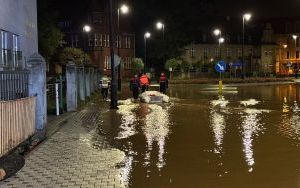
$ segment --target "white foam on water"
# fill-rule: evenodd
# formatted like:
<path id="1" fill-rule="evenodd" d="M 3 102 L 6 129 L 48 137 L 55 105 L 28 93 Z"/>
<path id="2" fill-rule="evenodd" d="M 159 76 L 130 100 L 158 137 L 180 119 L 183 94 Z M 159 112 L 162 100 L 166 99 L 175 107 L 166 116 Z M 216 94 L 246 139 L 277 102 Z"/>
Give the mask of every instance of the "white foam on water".
<path id="1" fill-rule="evenodd" d="M 158 105 L 154 104 L 149 104 L 150 112 L 146 117 L 145 120 L 145 124 L 143 128 L 144 133 L 146 137 L 148 150 L 145 156 L 145 164 L 148 165 L 150 160 L 153 143 L 156 142 L 158 146 L 158 161 L 157 166 L 159 170 L 163 167 L 165 166 L 165 161 L 164 157 L 165 151 L 165 142 L 170 130 L 169 129 L 170 119 L 169 114 L 167 109 L 165 109 Z"/>
<path id="2" fill-rule="evenodd" d="M 260 103 L 260 101 L 258 101 L 255 99 L 248 99 L 250 100 L 240 101 L 240 104 L 244 105 L 245 107 L 250 106 L 254 106 Z"/>
<path id="3" fill-rule="evenodd" d="M 212 106 L 217 107 L 215 106 L 226 107 L 229 103 L 229 101 L 227 100 L 222 96 L 217 100 L 213 100 L 210 102 Z"/>
<path id="4" fill-rule="evenodd" d="M 129 102 L 130 99 L 127 100 L 126 99 L 124 104 L 128 104 L 126 105 L 119 105 L 118 108 L 117 113 L 121 115 L 121 121 L 120 130 L 116 139 L 123 139 L 128 138 L 136 134 L 137 132 L 135 127 L 135 123 L 137 120 L 136 114 L 133 112 L 138 106 L 138 104 L 130 103 Z"/>

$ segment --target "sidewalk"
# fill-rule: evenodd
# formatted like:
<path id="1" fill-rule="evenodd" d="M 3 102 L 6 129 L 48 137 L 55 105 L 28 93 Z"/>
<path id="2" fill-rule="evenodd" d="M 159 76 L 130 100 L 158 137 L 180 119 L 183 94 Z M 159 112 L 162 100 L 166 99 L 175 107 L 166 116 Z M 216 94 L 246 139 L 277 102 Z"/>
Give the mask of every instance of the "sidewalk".
<path id="1" fill-rule="evenodd" d="M 120 171 L 116 166 L 124 160 L 124 153 L 116 149 L 111 148 L 103 136 L 99 135 L 96 130 L 97 124 L 102 117 L 96 104 L 91 104 L 79 112 L 66 115 L 57 119 L 50 119 L 49 133 L 50 137 L 30 153 L 26 158 L 26 163 L 23 169 L 14 176 L 0 183 L 0 187 L 17 188 L 33 187 L 40 188 L 47 187 L 51 188 L 62 187 L 101 187 L 105 188 L 112 187 L 127 187 L 121 180 Z M 58 126 L 66 122 L 62 127 Z M 59 125 L 57 126 L 50 126 L 52 125 Z"/>

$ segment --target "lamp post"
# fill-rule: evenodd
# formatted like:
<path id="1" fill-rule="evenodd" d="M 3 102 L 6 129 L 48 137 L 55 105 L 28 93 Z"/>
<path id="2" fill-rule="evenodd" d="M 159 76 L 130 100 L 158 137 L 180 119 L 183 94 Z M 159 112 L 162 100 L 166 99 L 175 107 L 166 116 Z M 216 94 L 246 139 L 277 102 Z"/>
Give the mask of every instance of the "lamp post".
<path id="1" fill-rule="evenodd" d="M 219 44 L 219 52 L 220 54 L 219 55 L 221 60 L 222 55 L 221 52 L 222 54 L 221 48 L 221 44 L 225 42 L 225 39 L 222 37 L 221 36 L 218 40 Z"/>
<path id="2" fill-rule="evenodd" d="M 87 44 L 88 40 L 86 39 L 88 39 L 88 35 L 92 29 L 89 25 L 84 25 L 83 28 L 83 32 L 87 34 L 86 38 L 85 36 L 84 45 L 84 51 L 87 52 Z"/>
<path id="3" fill-rule="evenodd" d="M 84 49 L 85 53 L 87 53 L 88 39 L 88 35 L 91 31 L 92 30 L 91 26 L 87 25 L 84 25 L 83 28 L 83 32 L 87 34 L 86 37 L 83 38 L 85 38 L 84 43 Z M 86 63 L 86 55 L 84 55 L 84 63 Z"/>
<path id="4" fill-rule="evenodd" d="M 163 41 L 164 39 L 165 31 L 165 27 L 164 23 L 163 23 L 159 21 L 159 22 L 156 23 L 156 27 L 158 30 L 162 30 L 163 36 Z"/>
<path id="5" fill-rule="evenodd" d="M 111 39 L 109 42 L 110 42 L 110 46 L 111 64 L 111 78 L 112 76 L 111 83 L 111 101 L 110 108 L 113 109 L 118 109 L 117 89 L 116 74 L 115 69 L 114 54 L 115 40 L 115 36 L 113 24 L 113 5 L 112 1 L 114 0 L 109 0 L 109 32 Z"/>
<path id="6" fill-rule="evenodd" d="M 146 32 L 144 35 L 144 63 L 145 61 L 144 69 L 146 72 L 147 60 L 147 38 L 148 40 L 151 36 L 151 33 L 150 32 Z"/>
<path id="7" fill-rule="evenodd" d="M 245 66 L 245 60 L 244 53 L 245 37 L 245 22 L 247 22 L 251 19 L 252 15 L 249 13 L 245 13 L 247 14 L 244 14 L 242 19 L 243 21 L 243 26 L 242 30 L 243 28 L 242 37 L 242 57 L 243 73 L 243 78 L 245 78 L 246 71 Z"/>
<path id="8" fill-rule="evenodd" d="M 221 43 L 225 42 L 224 41 L 224 38 L 220 37 L 222 36 L 222 33 L 220 29 L 215 29 L 213 32 L 213 33 L 217 38 L 218 36 L 219 50 L 219 56 L 221 59 Z"/>
<path id="9" fill-rule="evenodd" d="M 297 42 L 298 36 L 296 35 L 292 35 L 293 40 L 294 38 L 295 44 L 295 60 L 296 58 L 297 54 L 296 56 L 297 50 Z"/>
<path id="10" fill-rule="evenodd" d="M 120 32 L 120 16 L 121 12 L 123 14 L 128 14 L 129 12 L 129 7 L 125 4 L 121 5 L 117 10 L 117 19 L 118 17 L 117 24 L 117 30 L 118 34 L 117 41 L 118 56 L 120 57 L 120 43 L 121 45 L 120 39 L 121 41 Z M 118 66 L 118 90 L 121 91 L 121 60 L 120 63 Z"/>

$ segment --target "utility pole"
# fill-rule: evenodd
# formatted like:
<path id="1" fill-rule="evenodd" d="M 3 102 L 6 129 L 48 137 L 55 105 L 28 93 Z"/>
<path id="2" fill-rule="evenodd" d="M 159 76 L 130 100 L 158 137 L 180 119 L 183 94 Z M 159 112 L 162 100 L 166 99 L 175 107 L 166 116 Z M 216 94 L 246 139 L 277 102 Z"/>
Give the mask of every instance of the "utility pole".
<path id="1" fill-rule="evenodd" d="M 112 76 L 111 85 L 111 101 L 110 108 L 113 109 L 118 109 L 117 88 L 117 84 L 115 67 L 114 56 L 115 39 L 115 35 L 113 25 L 113 0 L 109 0 L 109 27 L 110 41 L 110 45 L 111 63 L 111 78 Z"/>

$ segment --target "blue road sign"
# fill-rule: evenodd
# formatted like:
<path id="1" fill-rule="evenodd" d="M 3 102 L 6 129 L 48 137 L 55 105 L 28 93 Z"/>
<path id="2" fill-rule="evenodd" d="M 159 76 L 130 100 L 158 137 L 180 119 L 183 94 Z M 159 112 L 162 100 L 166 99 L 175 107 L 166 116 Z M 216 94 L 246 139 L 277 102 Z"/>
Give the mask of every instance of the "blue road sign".
<path id="1" fill-rule="evenodd" d="M 223 61 L 219 61 L 215 66 L 215 70 L 220 73 L 224 73 L 226 70 L 226 63 Z"/>

